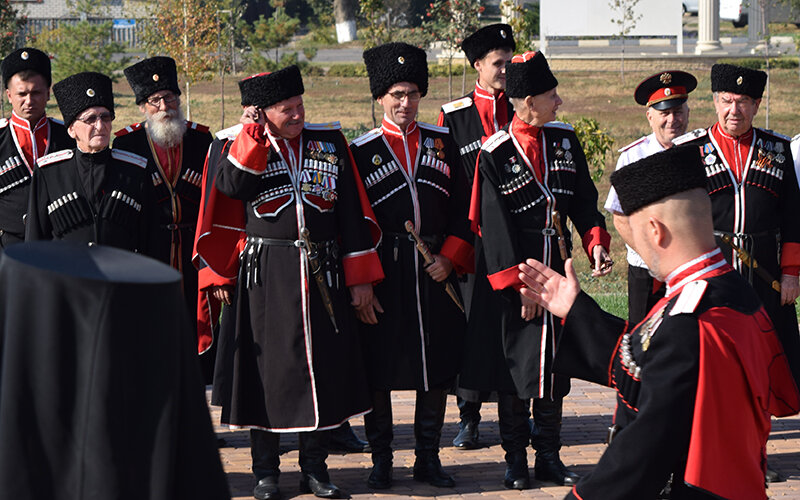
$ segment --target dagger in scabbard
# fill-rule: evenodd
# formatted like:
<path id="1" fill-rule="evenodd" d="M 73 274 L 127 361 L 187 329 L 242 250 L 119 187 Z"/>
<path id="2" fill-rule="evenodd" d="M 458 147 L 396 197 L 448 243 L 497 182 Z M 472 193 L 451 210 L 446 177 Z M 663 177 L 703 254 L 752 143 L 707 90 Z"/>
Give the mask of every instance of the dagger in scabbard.
<path id="1" fill-rule="evenodd" d="M 405 221 L 405 228 L 414 240 L 417 249 L 421 254 L 426 265 L 434 264 L 435 259 L 424 241 L 420 237 L 415 230 L 414 225 L 411 221 Z M 463 312 L 465 311 L 464 307 L 460 300 L 456 291 L 451 282 L 445 280 L 444 285 L 447 293 L 459 309 Z"/>
<path id="2" fill-rule="evenodd" d="M 317 246 L 310 238 L 310 232 L 305 226 L 300 230 L 300 234 L 309 264 L 310 271 L 317 285 L 324 306 L 330 318 L 336 333 L 340 333 L 336 322 L 333 304 L 329 288 L 322 271 L 322 264 L 320 261 Z"/>
<path id="3" fill-rule="evenodd" d="M 770 285 L 772 289 L 781 294 L 781 284 L 771 276 L 767 271 L 760 267 L 756 259 L 747 251 L 735 243 L 730 235 L 726 234 L 719 235 L 720 239 L 734 250 L 742 263 L 754 270 L 756 273 Z"/>

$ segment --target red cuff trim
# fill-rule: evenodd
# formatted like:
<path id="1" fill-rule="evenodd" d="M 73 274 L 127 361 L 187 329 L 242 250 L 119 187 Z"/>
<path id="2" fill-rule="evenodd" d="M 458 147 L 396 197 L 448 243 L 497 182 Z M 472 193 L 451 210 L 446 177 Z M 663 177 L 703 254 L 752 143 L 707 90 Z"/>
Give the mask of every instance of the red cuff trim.
<path id="1" fill-rule="evenodd" d="M 592 254 L 592 250 L 596 245 L 600 245 L 607 250 L 610 248 L 611 235 L 606 230 L 599 226 L 595 226 L 585 233 L 582 238 L 583 247 L 591 264 L 594 265 Z"/>
<path id="2" fill-rule="evenodd" d="M 473 245 L 456 236 L 450 235 L 446 239 L 439 253 L 451 261 L 457 273 L 474 273 L 474 250 Z"/>
<path id="3" fill-rule="evenodd" d="M 345 283 L 347 287 L 363 284 L 376 284 L 384 279 L 384 273 L 377 252 L 373 249 L 364 252 L 360 252 L 343 256 L 343 268 L 345 276 Z"/>
<path id="4" fill-rule="evenodd" d="M 785 271 L 786 268 L 791 268 L 793 267 L 800 268 L 800 243 L 788 242 L 784 242 L 781 247 L 781 260 L 780 265 L 784 274 L 792 274 Z"/>
<path id="5" fill-rule="evenodd" d="M 519 267 L 516 265 L 509 268 L 487 276 L 492 288 L 499 291 L 510 287 L 517 291 L 519 291 L 524 285 L 519 278 Z"/>
<path id="6" fill-rule="evenodd" d="M 256 138 L 260 133 L 263 137 L 263 130 L 259 124 L 246 124 L 239 135 L 235 139 L 228 154 L 228 158 L 236 167 L 240 169 L 256 175 L 262 174 L 266 169 L 270 148 L 262 143 Z"/>
<path id="7" fill-rule="evenodd" d="M 236 278 L 226 278 L 215 273 L 208 266 L 198 270 L 198 291 L 208 291 L 209 288 L 213 286 L 220 286 L 229 285 L 234 286 L 236 283 Z"/>
<path id="8" fill-rule="evenodd" d="M 783 275 L 796 276 L 800 275 L 800 267 L 796 266 L 791 266 L 783 268 L 782 269 L 782 273 Z"/>

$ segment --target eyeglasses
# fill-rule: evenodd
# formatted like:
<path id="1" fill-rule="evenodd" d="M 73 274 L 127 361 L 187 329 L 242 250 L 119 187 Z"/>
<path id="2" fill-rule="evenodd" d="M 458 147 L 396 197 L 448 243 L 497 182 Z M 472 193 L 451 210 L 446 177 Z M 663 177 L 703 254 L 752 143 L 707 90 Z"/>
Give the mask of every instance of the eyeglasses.
<path id="1" fill-rule="evenodd" d="M 114 117 L 111 113 L 105 113 L 97 114 L 93 114 L 83 117 L 77 117 L 76 120 L 81 122 L 87 125 L 93 125 L 99 120 L 103 123 L 109 123 L 113 121 Z"/>
<path id="2" fill-rule="evenodd" d="M 178 100 L 178 96 L 171 93 L 166 95 L 149 97 L 146 101 L 147 103 L 156 108 L 160 107 L 161 102 L 163 101 L 165 105 L 169 105 L 174 103 Z"/>
<path id="3" fill-rule="evenodd" d="M 396 91 L 388 93 L 394 99 L 400 102 L 407 98 L 411 102 L 418 102 L 421 98 L 421 91 L 402 92 L 404 91 Z"/>

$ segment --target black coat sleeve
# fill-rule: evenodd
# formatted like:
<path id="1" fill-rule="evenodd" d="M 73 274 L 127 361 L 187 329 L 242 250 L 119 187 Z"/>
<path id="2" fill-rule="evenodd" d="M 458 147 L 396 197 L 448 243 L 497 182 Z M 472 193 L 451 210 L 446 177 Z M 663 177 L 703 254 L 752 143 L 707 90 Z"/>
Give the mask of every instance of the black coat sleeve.
<path id="1" fill-rule="evenodd" d="M 53 229 L 47 211 L 47 207 L 49 200 L 47 185 L 42 172 L 39 168 L 33 170 L 27 214 L 25 224 L 25 241 L 45 240 L 49 240 L 53 239 Z"/>

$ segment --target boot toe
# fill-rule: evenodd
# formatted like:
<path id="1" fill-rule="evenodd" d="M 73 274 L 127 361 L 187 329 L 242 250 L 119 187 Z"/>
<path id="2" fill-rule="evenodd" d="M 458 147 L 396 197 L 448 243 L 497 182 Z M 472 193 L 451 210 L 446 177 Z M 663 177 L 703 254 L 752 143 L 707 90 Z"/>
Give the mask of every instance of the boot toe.
<path id="1" fill-rule="evenodd" d="M 276 500 L 282 497 L 278 485 L 278 477 L 268 476 L 259 480 L 253 491 L 254 497 L 258 500 Z"/>
<path id="2" fill-rule="evenodd" d="M 578 474 L 572 472 L 558 459 L 547 461 L 541 461 L 537 459 L 534 470 L 535 478 L 539 480 L 552 482 L 562 486 L 571 486 L 577 484 L 580 478 Z"/>
<path id="3" fill-rule="evenodd" d="M 479 437 L 478 424 L 476 423 L 469 422 L 460 424 L 460 429 L 453 441 L 453 446 L 459 449 L 475 449 L 479 447 L 479 443 L 478 441 Z"/>
<path id="4" fill-rule="evenodd" d="M 342 493 L 337 487 L 326 478 L 318 477 L 317 475 L 313 474 L 304 473 L 300 483 L 300 490 L 304 493 L 313 493 L 316 497 L 323 498 L 329 498 L 333 499 L 342 498 Z"/>

